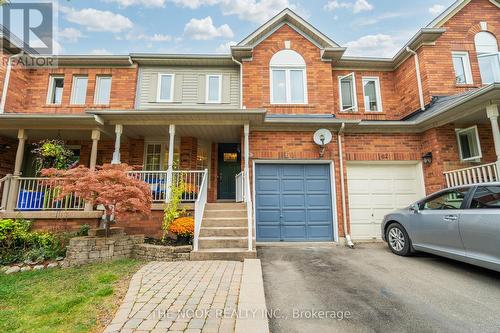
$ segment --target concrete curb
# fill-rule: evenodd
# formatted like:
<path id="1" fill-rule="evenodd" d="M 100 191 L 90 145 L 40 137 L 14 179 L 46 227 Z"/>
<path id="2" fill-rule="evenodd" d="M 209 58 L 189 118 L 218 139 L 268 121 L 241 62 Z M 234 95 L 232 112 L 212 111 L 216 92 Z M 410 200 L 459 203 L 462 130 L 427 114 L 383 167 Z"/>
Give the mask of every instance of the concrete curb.
<path id="1" fill-rule="evenodd" d="M 245 259 L 244 263 L 238 303 L 238 317 L 236 321 L 235 332 L 238 333 L 269 333 L 269 328 L 267 314 L 262 273 L 261 263 L 259 259 Z"/>

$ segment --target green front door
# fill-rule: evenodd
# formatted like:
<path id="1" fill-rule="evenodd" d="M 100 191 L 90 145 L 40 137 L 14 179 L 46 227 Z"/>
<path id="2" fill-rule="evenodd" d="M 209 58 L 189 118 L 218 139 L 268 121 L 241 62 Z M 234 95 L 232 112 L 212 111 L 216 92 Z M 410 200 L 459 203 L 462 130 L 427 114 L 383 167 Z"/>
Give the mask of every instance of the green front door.
<path id="1" fill-rule="evenodd" d="M 218 199 L 235 199 L 236 191 L 235 177 L 241 170 L 241 157 L 239 144 L 218 144 Z"/>

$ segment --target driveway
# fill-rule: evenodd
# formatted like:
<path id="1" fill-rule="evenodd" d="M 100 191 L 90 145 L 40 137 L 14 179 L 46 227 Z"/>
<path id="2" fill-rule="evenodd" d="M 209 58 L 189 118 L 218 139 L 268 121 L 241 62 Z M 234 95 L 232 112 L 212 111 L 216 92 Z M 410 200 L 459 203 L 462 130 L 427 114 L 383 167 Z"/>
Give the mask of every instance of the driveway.
<path id="1" fill-rule="evenodd" d="M 287 332 L 372 332 L 377 331 L 418 332 L 500 332 L 500 273 L 426 254 L 407 258 L 393 255 L 383 243 L 360 244 L 353 250 L 341 246 L 333 247 L 258 247 L 258 256 L 262 261 L 264 284 L 267 306 L 271 314 L 270 326 L 272 333 Z"/>

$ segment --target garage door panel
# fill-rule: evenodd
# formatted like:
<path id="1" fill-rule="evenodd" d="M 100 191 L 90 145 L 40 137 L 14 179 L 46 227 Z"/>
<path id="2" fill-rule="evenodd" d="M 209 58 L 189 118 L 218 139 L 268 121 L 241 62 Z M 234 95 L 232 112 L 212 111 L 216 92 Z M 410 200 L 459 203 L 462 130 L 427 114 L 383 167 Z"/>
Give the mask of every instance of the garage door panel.
<path id="1" fill-rule="evenodd" d="M 279 187 L 279 183 L 277 179 L 259 179 L 256 183 L 256 189 L 259 193 L 266 192 L 272 192 L 279 193 L 280 189 Z"/>
<path id="2" fill-rule="evenodd" d="M 256 186 L 256 206 L 257 240 L 262 241 L 271 241 L 280 240 L 284 241 L 333 240 L 333 221 L 330 173 L 330 165 L 285 165 L 275 164 L 266 165 L 256 164 L 256 184 L 261 181 L 272 182 L 272 185 L 266 185 Z M 260 169 L 264 165 L 266 177 L 261 177 Z M 260 228 L 266 228 L 262 233 Z M 273 222 L 271 229 L 268 225 Z"/>
<path id="3" fill-rule="evenodd" d="M 352 238 L 357 239 L 368 239 L 380 237 L 380 224 L 384 215 L 391 212 L 396 209 L 404 207 L 417 200 L 423 195 L 420 182 L 422 170 L 417 168 L 417 164 L 397 164 L 391 163 L 375 165 L 373 164 L 358 164 L 352 163 L 347 165 L 347 179 L 349 198 L 349 209 Z"/>
<path id="4" fill-rule="evenodd" d="M 267 177 L 277 179 L 278 175 L 278 169 L 275 168 L 274 165 L 259 165 L 259 166 L 256 170 L 256 176 L 261 179 L 265 177 Z"/>

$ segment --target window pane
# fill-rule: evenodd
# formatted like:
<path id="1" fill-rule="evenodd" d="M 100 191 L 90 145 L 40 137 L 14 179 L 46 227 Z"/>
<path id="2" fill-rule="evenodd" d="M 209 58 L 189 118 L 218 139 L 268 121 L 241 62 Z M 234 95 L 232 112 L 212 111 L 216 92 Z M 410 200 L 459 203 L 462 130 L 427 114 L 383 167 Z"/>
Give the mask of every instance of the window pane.
<path id="1" fill-rule="evenodd" d="M 453 56 L 453 63 L 455 72 L 456 82 L 456 83 L 461 84 L 465 84 L 466 82 L 465 68 L 464 64 L 464 60 L 462 56 Z"/>
<path id="2" fill-rule="evenodd" d="M 500 62 L 498 54 L 491 54 L 489 55 L 482 55 L 478 57 L 482 81 L 485 84 L 496 82 L 500 82 Z"/>
<path id="3" fill-rule="evenodd" d="M 365 108 L 366 108 L 370 111 L 378 111 L 377 98 L 376 86 L 376 82 L 372 80 L 373 81 L 366 81 L 364 84 L 365 104 Z"/>
<path id="4" fill-rule="evenodd" d="M 286 74 L 285 70 L 274 70 L 272 71 L 273 79 L 273 98 L 272 102 L 277 103 L 286 103 Z"/>
<path id="5" fill-rule="evenodd" d="M 72 104 L 85 104 L 87 88 L 87 77 L 75 77 L 73 82 L 74 82 L 72 101 Z"/>
<path id="6" fill-rule="evenodd" d="M 341 80 L 341 87 L 342 105 L 342 109 L 345 110 L 352 108 L 354 105 L 353 94 L 353 90 L 352 79 L 353 78 L 349 77 Z"/>
<path id="7" fill-rule="evenodd" d="M 479 148 L 477 144 L 476 131 L 473 129 L 470 130 L 465 132 L 460 133 L 459 135 L 459 139 L 462 153 L 462 157 L 463 159 L 467 159 L 477 157 L 479 156 Z"/>
<path id="8" fill-rule="evenodd" d="M 161 78 L 160 85 L 161 83 L 160 92 L 160 100 L 166 101 L 170 101 L 172 99 L 171 92 L 172 80 L 172 76 L 170 75 L 161 75 L 160 78 Z"/>
<path id="9" fill-rule="evenodd" d="M 478 188 L 475 193 L 471 203 L 471 208 L 479 209 L 496 208 L 500 208 L 500 186 L 484 186 Z"/>
<path id="10" fill-rule="evenodd" d="M 62 78 L 53 78 L 53 91 L 52 91 L 50 103 L 55 104 L 61 104 L 62 100 L 63 89 L 64 83 L 64 79 Z"/>
<path id="11" fill-rule="evenodd" d="M 305 102 L 304 93 L 304 72 L 301 70 L 291 70 L 290 73 L 291 95 L 291 102 L 294 103 L 303 103 Z"/>
<path id="12" fill-rule="evenodd" d="M 111 83 L 111 77 L 98 77 L 96 93 L 96 99 L 95 103 L 98 104 L 109 104 L 110 97 Z"/>
<path id="13" fill-rule="evenodd" d="M 146 155 L 145 170 L 149 171 L 154 170 L 160 170 L 161 152 L 161 144 L 148 144 L 146 147 Z"/>
<path id="14" fill-rule="evenodd" d="M 208 81 L 208 101 L 211 102 L 219 102 L 219 98 L 220 92 L 219 93 L 220 83 L 220 77 L 218 76 L 209 76 Z"/>
<path id="15" fill-rule="evenodd" d="M 437 197 L 432 198 L 425 202 L 421 206 L 421 210 L 440 210 L 459 209 L 465 197 L 465 196 L 469 189 L 465 187 L 464 189 L 460 189 L 448 191 L 442 194 Z"/>

